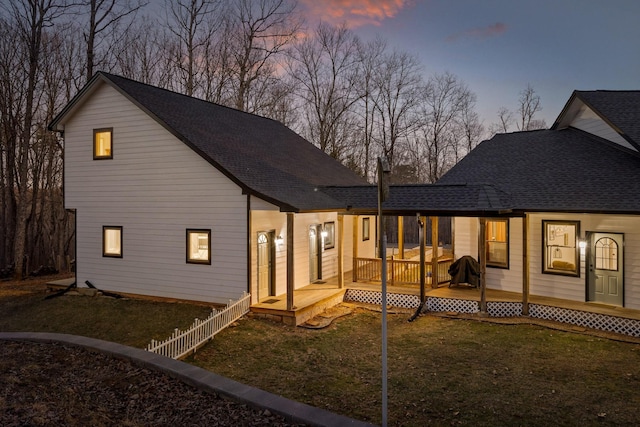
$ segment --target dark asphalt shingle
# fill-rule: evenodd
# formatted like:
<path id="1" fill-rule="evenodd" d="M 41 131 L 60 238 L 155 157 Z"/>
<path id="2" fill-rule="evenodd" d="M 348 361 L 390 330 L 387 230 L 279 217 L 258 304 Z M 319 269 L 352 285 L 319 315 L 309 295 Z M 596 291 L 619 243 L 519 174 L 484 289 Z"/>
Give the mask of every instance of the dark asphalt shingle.
<path id="1" fill-rule="evenodd" d="M 342 208 L 343 204 L 324 193 L 316 191 L 318 185 L 357 185 L 366 184 L 363 179 L 282 124 L 276 121 L 152 86 L 107 73 L 99 73 L 96 78 L 104 78 L 153 116 L 165 127 L 242 187 L 245 192 L 259 196 L 277 205 L 283 210 L 294 211 L 336 209 Z"/>
<path id="2" fill-rule="evenodd" d="M 569 128 L 561 130 L 544 130 L 497 135 L 490 140 L 483 142 L 439 180 L 438 184 L 490 183 L 511 196 L 512 209 L 520 211 L 616 212 L 623 213 L 640 213 L 640 157 L 635 153 L 602 139 L 579 130 Z"/>
<path id="3" fill-rule="evenodd" d="M 637 147 L 640 147 L 640 91 L 617 91 L 598 90 L 594 91 L 575 91 L 575 95 L 591 108 L 604 117 L 612 124 Z"/>

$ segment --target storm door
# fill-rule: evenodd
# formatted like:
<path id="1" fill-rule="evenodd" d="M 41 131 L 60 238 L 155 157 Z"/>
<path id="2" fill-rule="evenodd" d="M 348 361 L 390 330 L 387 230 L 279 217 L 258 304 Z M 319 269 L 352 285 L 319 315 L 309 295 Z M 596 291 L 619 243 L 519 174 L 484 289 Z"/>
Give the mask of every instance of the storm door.
<path id="1" fill-rule="evenodd" d="M 321 249 L 321 225 L 312 225 L 309 229 L 309 262 L 310 282 L 312 283 L 322 279 L 321 270 L 321 258 L 322 254 Z"/>
<path id="2" fill-rule="evenodd" d="M 258 299 L 259 301 L 274 295 L 274 271 L 273 267 L 274 253 L 274 232 L 259 232 L 258 235 L 257 272 L 258 288 Z"/>
<path id="3" fill-rule="evenodd" d="M 623 306 L 624 302 L 623 295 L 624 288 L 623 273 L 623 234 L 611 233 L 591 233 L 589 247 L 590 249 L 589 254 L 588 289 L 589 301 L 618 306 Z"/>

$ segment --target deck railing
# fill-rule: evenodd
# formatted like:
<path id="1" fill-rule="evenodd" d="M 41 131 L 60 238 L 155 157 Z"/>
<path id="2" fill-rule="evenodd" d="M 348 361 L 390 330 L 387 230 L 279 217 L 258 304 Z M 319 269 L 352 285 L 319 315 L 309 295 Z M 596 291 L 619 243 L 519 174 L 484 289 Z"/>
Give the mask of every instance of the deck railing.
<path id="1" fill-rule="evenodd" d="M 208 318 L 204 320 L 196 319 L 190 328 L 182 332 L 176 328 L 171 336 L 163 341 L 152 340 L 145 350 L 163 355 L 174 359 L 178 359 L 197 349 L 216 334 L 241 317 L 249 311 L 250 303 L 250 294 L 245 292 L 239 300 L 235 301 L 231 301 L 223 310 L 219 311 L 214 309 Z"/>
<path id="2" fill-rule="evenodd" d="M 420 262 L 411 260 L 397 259 L 391 258 L 387 260 L 387 283 L 390 285 L 420 285 Z M 354 262 L 354 266 L 353 281 L 381 282 L 382 272 L 382 263 L 380 258 L 356 258 Z M 452 258 L 438 259 L 438 265 L 435 278 L 437 284 L 446 283 L 450 281 L 449 268 L 454 261 Z M 432 262 L 425 262 L 425 283 L 431 285 L 433 276 Z"/>

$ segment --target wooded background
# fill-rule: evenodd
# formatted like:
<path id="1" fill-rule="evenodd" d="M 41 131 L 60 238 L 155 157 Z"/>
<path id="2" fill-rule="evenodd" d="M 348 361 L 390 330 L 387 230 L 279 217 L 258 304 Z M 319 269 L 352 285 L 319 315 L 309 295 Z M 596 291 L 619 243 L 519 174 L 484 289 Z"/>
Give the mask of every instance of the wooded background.
<path id="1" fill-rule="evenodd" d="M 44 265 L 67 270 L 69 261 L 74 258 L 74 215 L 63 208 L 63 165 L 64 143 L 60 136 L 47 130 L 47 125 L 98 69 L 235 108 L 279 120 L 373 183 L 376 156 L 386 156 L 393 171 L 393 183 L 433 183 L 483 139 L 499 131 L 525 130 L 547 126 L 534 115 L 541 110 L 540 99 L 530 85 L 519 94 L 517 110 L 500 109 L 497 122 L 485 128 L 475 111 L 476 95 L 452 72 L 428 75 L 418 57 L 388 43 L 385 39 L 361 40 L 348 27 L 325 24 L 308 25 L 294 0 L 173 0 L 169 1 L 117 0 L 0 0 L 0 263 L 0 277 L 29 275 Z"/>

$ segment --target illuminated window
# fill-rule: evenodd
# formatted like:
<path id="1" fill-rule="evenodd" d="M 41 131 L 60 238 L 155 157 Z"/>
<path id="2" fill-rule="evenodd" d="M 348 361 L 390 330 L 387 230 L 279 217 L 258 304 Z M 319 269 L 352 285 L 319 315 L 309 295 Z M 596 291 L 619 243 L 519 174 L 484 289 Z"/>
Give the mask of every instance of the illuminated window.
<path id="1" fill-rule="evenodd" d="M 324 249 L 330 249 L 335 247 L 335 222 L 325 222 L 323 226 L 323 230 L 322 235 L 324 239 Z"/>
<path id="2" fill-rule="evenodd" d="M 617 271 L 619 269 L 618 254 L 618 246 L 615 240 L 607 237 L 599 239 L 595 244 L 595 259 L 596 269 L 603 270 Z"/>
<path id="3" fill-rule="evenodd" d="M 120 226 L 103 226 L 103 257 L 113 257 L 122 258 L 122 234 L 123 228 Z"/>
<path id="4" fill-rule="evenodd" d="M 210 247 L 211 241 L 211 230 L 193 229 L 187 229 L 187 240 L 186 244 L 187 248 L 187 255 L 186 259 L 187 263 L 206 264 L 211 264 L 211 251 Z"/>
<path id="5" fill-rule="evenodd" d="M 370 218 L 366 217 L 368 218 L 363 218 L 362 225 L 363 229 L 362 230 L 362 240 L 367 242 L 370 238 Z"/>
<path id="6" fill-rule="evenodd" d="M 113 157 L 112 140 L 113 130 L 111 127 L 106 129 L 94 129 L 94 159 L 112 159 Z"/>
<path id="7" fill-rule="evenodd" d="M 508 224 L 509 224 L 508 219 L 491 219 L 486 221 L 486 265 L 494 267 L 507 268 L 509 267 L 509 237 L 508 233 L 509 229 Z"/>
<path id="8" fill-rule="evenodd" d="M 579 234 L 579 222 L 575 221 L 543 221 L 544 252 L 543 267 L 543 273 L 548 273 L 575 276 L 579 276 L 579 248 L 577 242 Z"/>

